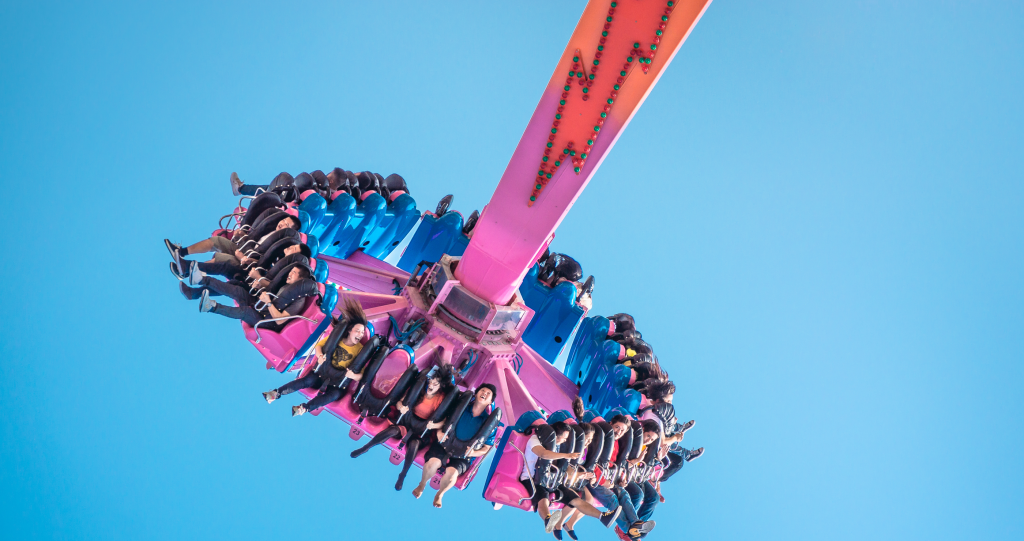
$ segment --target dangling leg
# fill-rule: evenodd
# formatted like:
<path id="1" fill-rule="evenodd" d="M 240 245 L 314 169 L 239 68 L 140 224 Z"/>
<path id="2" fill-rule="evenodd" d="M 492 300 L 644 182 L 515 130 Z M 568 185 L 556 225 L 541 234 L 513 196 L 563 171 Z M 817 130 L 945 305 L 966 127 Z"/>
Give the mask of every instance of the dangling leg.
<path id="1" fill-rule="evenodd" d="M 390 425 L 376 435 L 365 445 L 351 452 L 350 455 L 353 458 L 357 458 L 366 452 L 371 448 L 382 443 L 388 439 L 395 437 L 400 433 L 399 427 L 395 425 Z"/>
<path id="2" fill-rule="evenodd" d="M 396 491 L 402 490 L 404 479 L 415 460 L 416 455 L 419 449 L 421 443 L 418 438 L 411 438 L 406 445 L 406 454 L 404 464 L 395 486 Z"/>

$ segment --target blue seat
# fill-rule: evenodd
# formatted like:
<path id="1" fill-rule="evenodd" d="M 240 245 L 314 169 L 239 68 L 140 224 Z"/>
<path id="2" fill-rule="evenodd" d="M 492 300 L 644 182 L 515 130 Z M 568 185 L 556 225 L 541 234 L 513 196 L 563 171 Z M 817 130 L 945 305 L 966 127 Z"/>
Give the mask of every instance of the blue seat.
<path id="1" fill-rule="evenodd" d="M 526 275 L 519 289 L 526 303 L 535 313 L 523 336 L 523 340 L 549 362 L 554 363 L 573 332 L 583 319 L 584 309 L 576 303 L 577 289 L 573 283 L 563 282 L 552 288 L 538 281 L 539 265 L 534 265 Z"/>
<path id="2" fill-rule="evenodd" d="M 430 214 L 424 215 L 421 223 L 402 256 L 397 266 L 407 272 L 412 272 L 420 262 L 425 261 L 432 263 L 439 261 L 442 255 L 461 256 L 464 252 L 469 240 L 462 232 L 463 218 L 458 212 L 447 212 L 439 218 Z"/>
<path id="3" fill-rule="evenodd" d="M 572 381 L 578 385 L 582 383 L 584 376 L 590 369 L 590 361 L 596 357 L 596 352 L 604 347 L 610 325 L 607 318 L 600 316 L 592 316 L 582 321 L 577 329 L 563 372 Z"/>
<path id="4" fill-rule="evenodd" d="M 306 197 L 298 207 L 299 210 L 306 212 L 309 217 L 305 232 L 309 233 L 313 233 L 325 218 L 327 205 L 327 201 L 319 194 L 313 193 Z"/>
<path id="5" fill-rule="evenodd" d="M 321 259 L 317 259 L 315 268 L 313 274 L 314 279 L 319 283 L 324 283 L 328 277 L 329 273 L 329 265 L 325 260 Z"/>
<path id="6" fill-rule="evenodd" d="M 387 206 L 386 201 L 380 194 L 374 193 L 364 199 L 356 208 L 350 220 L 342 227 L 338 228 L 330 242 L 325 244 L 323 250 L 324 254 L 344 260 L 361 247 L 366 235 L 377 226 L 384 214 Z"/>
<path id="7" fill-rule="evenodd" d="M 346 193 L 340 193 L 335 196 L 334 200 L 327 204 L 324 215 L 318 224 L 311 229 L 311 233 L 324 240 L 327 244 L 329 239 L 333 239 L 336 233 L 341 229 L 345 227 L 355 214 L 357 205 L 356 200 L 350 195 Z"/>
<path id="8" fill-rule="evenodd" d="M 384 216 L 376 227 L 368 233 L 362 244 L 365 253 L 375 258 L 382 260 L 394 250 L 402 241 L 419 219 L 420 213 L 413 198 L 407 193 L 399 196 L 393 201 L 388 204 Z"/>

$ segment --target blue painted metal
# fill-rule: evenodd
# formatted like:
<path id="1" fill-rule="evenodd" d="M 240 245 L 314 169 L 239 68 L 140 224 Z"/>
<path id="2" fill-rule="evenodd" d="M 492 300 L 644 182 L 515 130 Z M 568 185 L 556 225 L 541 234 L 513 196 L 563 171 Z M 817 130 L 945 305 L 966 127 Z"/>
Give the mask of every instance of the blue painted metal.
<path id="1" fill-rule="evenodd" d="M 307 233 L 313 232 L 323 221 L 326 214 L 327 202 L 321 195 L 315 193 L 310 195 L 298 205 L 298 209 L 307 213 L 309 217 L 308 224 L 306 228 Z"/>
<path id="2" fill-rule="evenodd" d="M 409 194 L 402 194 L 388 204 L 384 215 L 380 222 L 366 237 L 363 241 L 365 254 L 382 260 L 386 257 L 396 248 L 415 225 L 420 216 L 415 200 Z"/>
<path id="3" fill-rule="evenodd" d="M 570 380 L 579 385 L 583 382 L 584 376 L 590 369 L 590 362 L 595 356 L 596 352 L 602 348 L 607 338 L 610 323 L 607 318 L 600 316 L 592 316 L 582 321 L 577 329 L 563 372 Z"/>
<path id="4" fill-rule="evenodd" d="M 328 276 L 329 272 L 329 266 L 327 262 L 322 259 L 316 259 L 316 267 L 313 274 L 316 282 L 320 283 L 324 283 Z"/>
<path id="5" fill-rule="evenodd" d="M 323 239 L 332 239 L 338 230 L 346 226 L 348 222 L 354 215 L 357 205 L 356 200 L 350 195 L 346 193 L 335 195 L 335 199 L 326 206 L 324 215 L 319 224 L 311 228 L 311 233 Z"/>
<path id="6" fill-rule="evenodd" d="M 553 364 L 583 318 L 585 310 L 576 303 L 577 289 L 573 283 L 563 282 L 552 288 L 538 281 L 539 265 L 534 265 L 524 278 L 519 290 L 525 302 L 535 313 L 523 336 L 523 341 L 549 362 Z"/>
<path id="7" fill-rule="evenodd" d="M 367 234 L 377 226 L 384 214 L 387 206 L 386 201 L 380 194 L 374 193 L 364 199 L 356 208 L 354 214 L 343 227 L 338 228 L 333 238 L 323 249 L 324 254 L 344 260 L 361 247 Z"/>
<path id="8" fill-rule="evenodd" d="M 420 225 L 403 254 L 397 266 L 407 272 L 412 272 L 420 262 L 425 261 L 436 263 L 445 253 L 454 256 L 461 256 L 464 252 L 469 240 L 461 231 L 463 226 L 463 217 L 456 212 L 447 212 L 440 219 L 430 214 L 425 214 Z"/>

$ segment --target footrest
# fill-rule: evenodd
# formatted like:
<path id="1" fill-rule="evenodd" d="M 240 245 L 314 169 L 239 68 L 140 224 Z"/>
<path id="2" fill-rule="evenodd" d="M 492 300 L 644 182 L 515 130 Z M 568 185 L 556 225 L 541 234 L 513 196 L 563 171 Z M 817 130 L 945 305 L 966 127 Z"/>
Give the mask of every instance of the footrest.
<path id="1" fill-rule="evenodd" d="M 358 440 L 365 434 L 364 430 L 360 427 L 356 425 L 352 425 L 349 434 L 350 438 L 354 440 Z"/>
<path id="2" fill-rule="evenodd" d="M 431 488 L 435 490 L 439 489 L 440 485 L 440 481 L 443 475 L 441 471 L 438 471 L 431 479 L 429 484 Z"/>
<path id="3" fill-rule="evenodd" d="M 393 464 L 398 465 L 403 463 L 405 459 L 405 454 L 397 450 L 392 450 L 390 456 L 390 462 Z"/>

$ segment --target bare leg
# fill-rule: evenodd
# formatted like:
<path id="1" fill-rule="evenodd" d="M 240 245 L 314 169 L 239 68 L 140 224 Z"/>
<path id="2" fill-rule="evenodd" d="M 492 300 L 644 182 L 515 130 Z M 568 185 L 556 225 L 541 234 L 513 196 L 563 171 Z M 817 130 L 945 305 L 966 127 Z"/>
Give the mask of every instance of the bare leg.
<path id="1" fill-rule="evenodd" d="M 422 473 L 421 482 L 413 489 L 412 493 L 416 499 L 420 498 L 430 479 L 434 476 L 441 465 L 441 461 L 436 458 L 432 458 L 424 464 Z"/>
<path id="2" fill-rule="evenodd" d="M 209 239 L 205 239 L 187 247 L 188 254 L 190 255 L 200 253 L 205 253 L 214 251 L 213 248 L 213 242 Z"/>
<path id="3" fill-rule="evenodd" d="M 438 490 L 435 496 L 433 504 L 436 508 L 442 508 L 442 499 L 444 494 L 453 487 L 457 479 L 458 472 L 455 468 L 447 467 L 444 475 L 440 481 Z"/>
<path id="4" fill-rule="evenodd" d="M 592 517 L 597 518 L 601 517 L 602 513 L 593 506 L 580 498 L 576 498 L 572 500 L 571 505 L 582 514 Z"/>
<path id="5" fill-rule="evenodd" d="M 539 500 L 537 507 L 538 507 L 537 511 L 539 515 L 542 519 L 546 521 L 550 515 L 549 506 L 549 502 L 547 498 Z"/>
<path id="6" fill-rule="evenodd" d="M 574 530 L 575 525 L 579 520 L 585 516 L 582 512 L 575 512 L 570 519 L 565 523 L 566 529 L 571 531 Z"/>
<path id="7" fill-rule="evenodd" d="M 561 530 L 564 525 L 568 524 L 570 529 L 572 529 L 571 525 L 575 523 L 573 519 L 577 519 L 578 516 L 582 516 L 572 508 L 567 508 L 562 514 L 559 521 L 556 523 L 555 528 L 557 530 Z"/>

